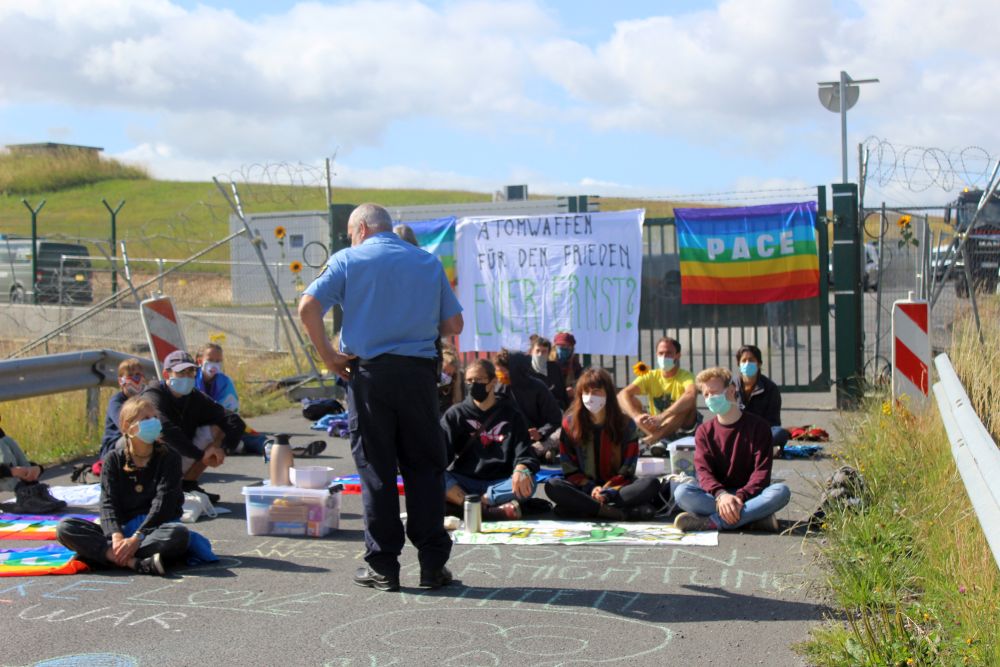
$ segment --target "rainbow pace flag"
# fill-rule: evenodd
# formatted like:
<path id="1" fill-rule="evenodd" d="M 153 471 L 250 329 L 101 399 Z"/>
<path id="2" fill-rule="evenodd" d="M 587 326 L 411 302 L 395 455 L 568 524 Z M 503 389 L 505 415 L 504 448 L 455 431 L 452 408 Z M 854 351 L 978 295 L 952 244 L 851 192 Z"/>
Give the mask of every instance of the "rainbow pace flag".
<path id="1" fill-rule="evenodd" d="M 451 217 L 406 223 L 414 232 L 420 247 L 438 257 L 444 268 L 449 281 L 454 288 L 457 278 L 455 258 L 455 240 L 456 218 Z"/>
<path id="2" fill-rule="evenodd" d="M 54 575 L 75 574 L 89 570 L 87 564 L 75 558 L 75 553 L 61 545 L 40 545 L 36 547 L 8 549 L 0 549 L 0 577 Z"/>
<path id="3" fill-rule="evenodd" d="M 89 514 L 42 515 L 29 515 L 0 513 L 0 539 L 23 540 L 56 540 L 56 527 L 61 519 L 71 517 L 93 522 L 97 521 L 99 515 Z"/>
<path id="4" fill-rule="evenodd" d="M 817 297 L 819 293 L 819 269 L 815 223 L 817 207 L 815 202 L 792 203 L 719 209 L 701 209 L 679 208 L 674 210 L 679 244 L 682 304 L 755 304 Z"/>

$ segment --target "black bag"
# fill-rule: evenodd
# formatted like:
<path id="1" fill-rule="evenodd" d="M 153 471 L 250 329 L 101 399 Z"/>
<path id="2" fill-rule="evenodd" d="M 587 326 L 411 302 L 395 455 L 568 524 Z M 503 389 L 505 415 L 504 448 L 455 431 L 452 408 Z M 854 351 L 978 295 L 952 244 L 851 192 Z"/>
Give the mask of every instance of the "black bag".
<path id="1" fill-rule="evenodd" d="M 345 412 L 343 405 L 335 399 L 330 398 L 326 399 L 307 399 L 303 401 L 302 415 L 308 420 L 315 421 L 329 414 L 339 414 Z"/>

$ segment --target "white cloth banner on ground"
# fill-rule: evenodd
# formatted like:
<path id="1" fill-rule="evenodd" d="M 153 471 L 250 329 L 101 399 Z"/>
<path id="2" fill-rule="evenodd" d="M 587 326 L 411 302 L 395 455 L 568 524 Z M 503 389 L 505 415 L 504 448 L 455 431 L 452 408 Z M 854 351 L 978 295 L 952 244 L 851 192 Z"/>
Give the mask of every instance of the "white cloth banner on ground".
<path id="1" fill-rule="evenodd" d="M 100 504 L 100 483 L 71 486 L 50 486 L 49 491 L 53 497 L 66 502 L 68 506 L 82 508 L 97 508 Z"/>
<path id="2" fill-rule="evenodd" d="M 619 524 L 541 520 L 522 520 L 520 521 L 484 522 L 481 533 L 471 533 L 459 529 L 452 533 L 453 541 L 458 544 L 548 545 L 552 544 L 575 545 L 610 544 L 656 546 L 718 546 L 718 531 L 684 533 L 669 523 L 623 523 Z"/>
<path id="3" fill-rule="evenodd" d="M 537 333 L 550 339 L 559 331 L 572 331 L 576 341 L 575 352 L 612 355 L 638 355 L 638 328 L 642 263 L 642 229 L 644 209 L 615 212 L 566 214 L 511 218 L 469 217 L 458 220 L 456 232 L 456 262 L 458 270 L 458 298 L 464 310 L 465 327 L 459 341 L 462 350 L 496 351 L 503 347 L 514 350 L 528 350 L 530 336 Z"/>

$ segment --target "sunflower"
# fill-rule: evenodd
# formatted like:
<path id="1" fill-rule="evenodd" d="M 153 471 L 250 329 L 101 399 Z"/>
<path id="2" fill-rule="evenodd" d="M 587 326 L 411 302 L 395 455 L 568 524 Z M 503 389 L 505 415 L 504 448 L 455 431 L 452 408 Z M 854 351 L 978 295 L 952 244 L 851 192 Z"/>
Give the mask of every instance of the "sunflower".
<path id="1" fill-rule="evenodd" d="M 645 374 L 649 372 L 649 368 L 644 362 L 640 361 L 633 365 L 633 371 L 635 375 L 640 376 Z"/>
<path id="2" fill-rule="evenodd" d="M 274 232 L 274 236 L 279 240 L 283 240 L 286 235 L 286 229 L 282 226 L 275 226 Z"/>
<path id="3" fill-rule="evenodd" d="M 897 223 L 900 229 L 909 227 L 911 223 L 911 215 L 902 215 L 899 219 Z"/>
<path id="4" fill-rule="evenodd" d="M 302 270 L 303 266 L 301 262 L 294 260 L 289 265 L 289 270 L 294 274 L 299 274 Z"/>

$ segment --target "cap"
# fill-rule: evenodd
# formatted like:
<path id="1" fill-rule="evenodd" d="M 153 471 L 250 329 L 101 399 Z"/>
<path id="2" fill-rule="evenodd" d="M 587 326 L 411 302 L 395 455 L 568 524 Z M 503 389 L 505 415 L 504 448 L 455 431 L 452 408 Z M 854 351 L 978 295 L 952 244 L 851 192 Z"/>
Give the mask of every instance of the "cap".
<path id="1" fill-rule="evenodd" d="M 553 343 L 558 346 L 575 346 L 575 338 L 570 332 L 558 332 L 553 339 Z"/>
<path id="2" fill-rule="evenodd" d="M 197 366 L 190 354 L 183 350 L 175 350 L 166 356 L 163 362 L 163 370 L 180 371 L 190 368 L 196 368 Z"/>

